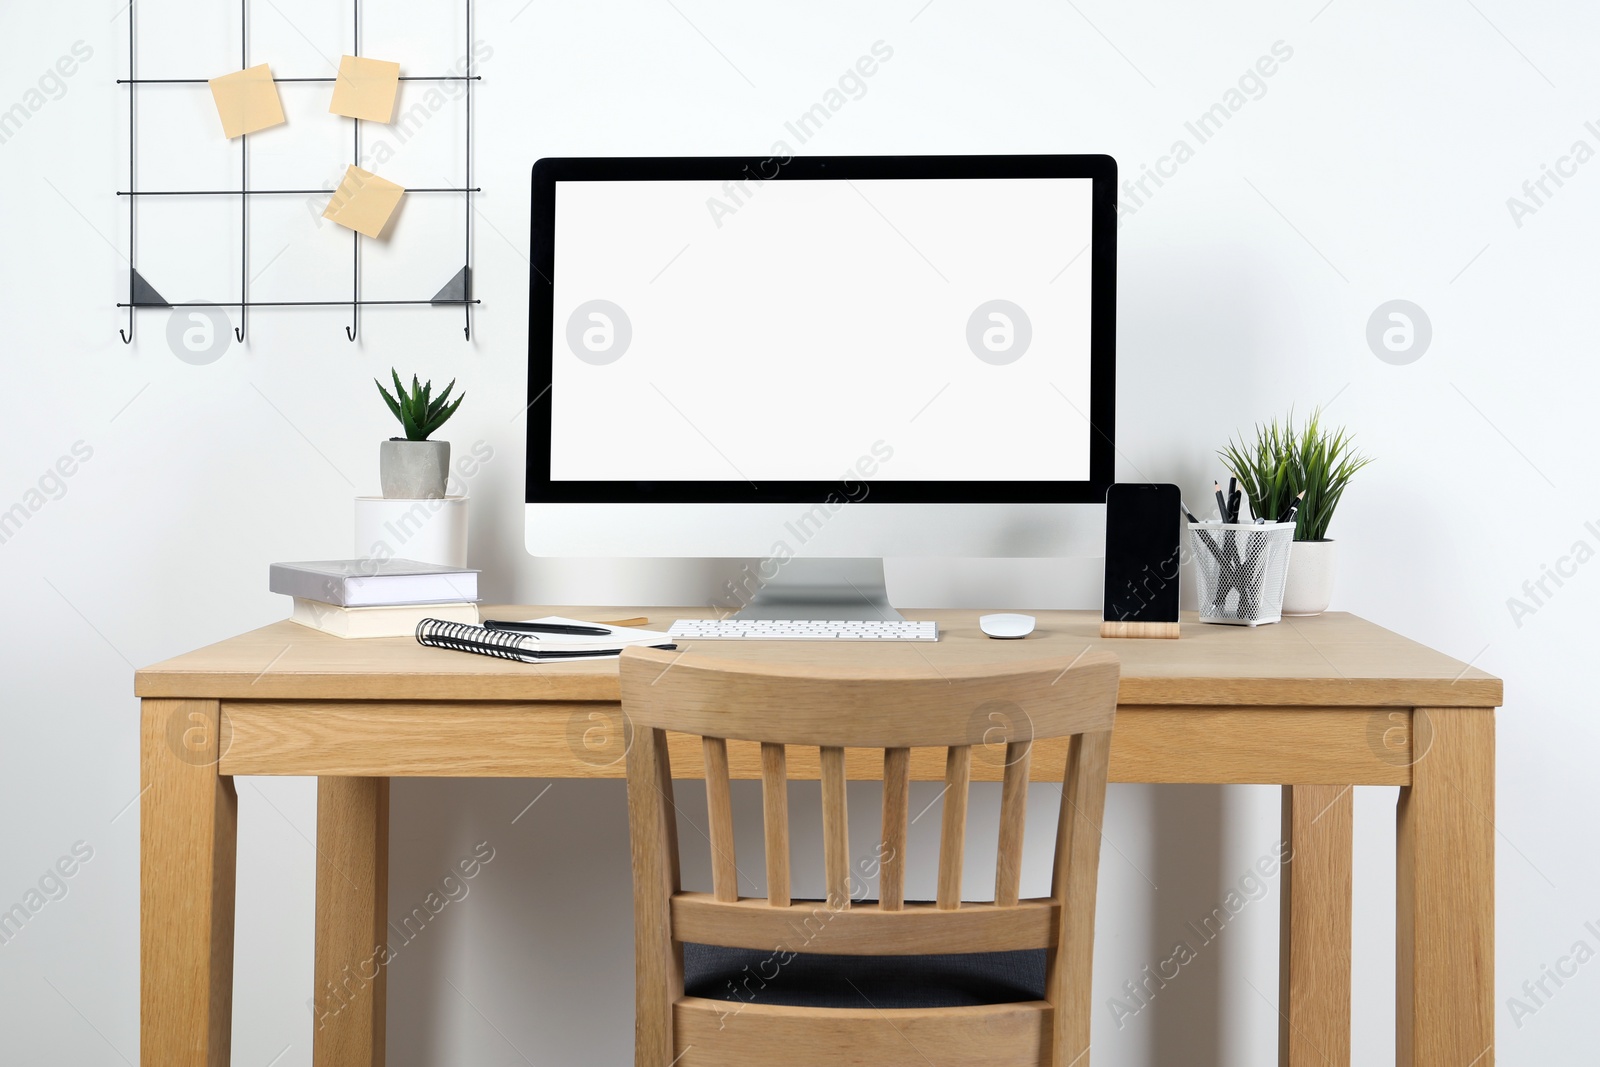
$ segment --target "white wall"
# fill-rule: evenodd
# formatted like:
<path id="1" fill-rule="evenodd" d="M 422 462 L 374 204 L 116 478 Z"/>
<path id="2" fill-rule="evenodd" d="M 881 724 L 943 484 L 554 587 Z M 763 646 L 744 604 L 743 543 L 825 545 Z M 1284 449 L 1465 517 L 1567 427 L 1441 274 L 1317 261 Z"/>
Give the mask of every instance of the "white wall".
<path id="1" fill-rule="evenodd" d="M 346 553 L 352 494 L 376 490 L 376 441 L 390 432 L 369 380 L 392 366 L 461 381 L 470 397 L 447 436 L 492 443 L 496 457 L 474 481 L 474 551 L 492 596 L 535 602 L 685 602 L 700 596 L 710 570 L 686 565 L 531 562 L 520 547 L 528 170 L 541 154 L 761 154 L 877 40 L 895 55 L 804 149 L 832 153 L 1106 151 L 1134 177 L 1183 137 L 1196 151 L 1121 227 L 1119 476 L 1180 481 L 1194 502 L 1218 470 L 1212 450 L 1255 420 L 1324 403 L 1380 461 L 1361 475 L 1334 525 L 1343 555 L 1336 603 L 1506 678 L 1499 762 L 1497 1015 L 1501 1063 L 1572 1063 L 1600 1037 L 1600 964 L 1523 994 L 1579 941 L 1600 949 L 1593 822 L 1600 795 L 1592 675 L 1600 565 L 1586 562 L 1520 620 L 1506 604 L 1580 542 L 1600 548 L 1592 426 L 1597 383 L 1592 320 L 1600 165 L 1581 165 L 1518 221 L 1506 202 L 1582 142 L 1600 149 L 1592 48 L 1600 18 L 1589 5 L 1295 0 L 1294 4 L 930 3 L 480 3 L 477 33 L 488 46 L 478 116 L 477 331 L 466 345 L 455 311 L 370 311 L 353 346 L 339 310 L 256 312 L 247 343 L 194 366 L 168 348 L 165 312 L 143 312 L 133 347 L 117 340 L 128 245 L 125 210 L 126 12 L 102 3 L 9 5 L 0 19 L 0 110 L 21 102 L 27 117 L 0 142 L 6 402 L 0 506 L 41 504 L 0 547 L 3 664 L 0 907 L 19 901 L 79 841 L 93 856 L 0 952 L 0 1061 L 115 1065 L 138 1058 L 137 712 L 131 669 L 284 616 L 285 604 L 264 589 L 267 562 Z M 559 782 L 512 825 L 547 782 L 399 781 L 394 788 L 391 906 L 402 913 L 479 840 L 492 842 L 497 858 L 392 967 L 391 1064 L 627 1062 L 631 967 L 622 784 Z M 1118 1029 L 1107 1001 L 1276 843 L 1276 790 L 1113 788 L 1108 819 L 1096 985 L 1096 1063 L 1269 1064 L 1275 1047 L 1276 886 L 1149 1007 Z M 242 780 L 234 1063 L 309 1064 L 314 783 Z M 1356 1063 L 1391 1062 L 1393 790 L 1360 790 L 1357 803 Z M 147 206 L 138 256 L 170 299 L 232 295 L 237 216 L 228 201 Z M 896 562 L 889 573 L 899 603 L 1080 607 L 1086 592 L 1066 564 Z M 256 209 L 256 297 L 344 293 L 346 238 L 291 199 Z M 143 184 L 232 181 L 236 154 L 211 142 L 204 89 L 147 90 Z M 252 53 L 287 76 L 319 73 L 349 45 L 348 6 L 280 0 L 255 6 Z M 404 209 L 407 238 L 368 256 L 369 295 L 429 296 L 459 265 L 451 213 L 418 195 Z M 234 66 L 237 28 L 225 11 L 185 26 L 180 10 L 223 5 L 140 3 L 144 76 L 209 76 Z M 323 183 L 345 162 L 343 134 L 307 88 L 288 88 L 291 128 L 258 141 L 259 181 Z M 466 54 L 452 3 L 370 4 L 365 50 L 421 69 Z M 1427 309 L 1433 345 L 1410 366 L 1380 362 L 1364 339 L 1369 314 L 1396 297 Z M 456 113 L 447 107 L 384 169 L 410 185 L 458 183 Z M 1294 54 L 1207 144 L 1184 129 L 1281 40 Z M 80 41 L 92 54 L 64 81 L 39 80 Z M 60 483 L 43 476 L 79 442 L 93 454 Z"/>

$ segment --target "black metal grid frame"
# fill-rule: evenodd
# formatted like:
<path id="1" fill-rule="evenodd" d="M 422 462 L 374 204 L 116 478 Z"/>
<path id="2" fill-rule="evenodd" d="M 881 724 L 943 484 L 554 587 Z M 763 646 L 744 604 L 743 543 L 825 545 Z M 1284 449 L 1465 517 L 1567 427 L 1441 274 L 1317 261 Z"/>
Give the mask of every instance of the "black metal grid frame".
<path id="1" fill-rule="evenodd" d="M 354 343 L 359 333 L 359 309 L 365 306 L 423 305 L 461 307 L 464 315 L 464 337 L 470 340 L 472 306 L 482 302 L 472 296 L 472 194 L 483 191 L 473 185 L 472 83 L 479 81 L 472 48 L 473 0 L 462 0 L 467 40 L 467 69 L 464 75 L 401 76 L 400 81 L 463 82 L 465 86 L 465 184 L 461 187 L 407 188 L 406 193 L 451 193 L 464 195 L 463 265 L 439 293 L 428 299 L 364 299 L 361 294 L 361 233 L 352 230 L 352 287 L 350 300 L 253 301 L 249 300 L 249 202 L 254 195 L 316 195 L 328 190 L 280 189 L 251 189 L 249 178 L 249 134 L 240 135 L 241 180 L 239 189 L 173 190 L 138 190 L 136 180 L 137 146 L 137 89 L 139 85 L 209 84 L 209 78 L 141 78 L 137 77 L 136 28 L 137 0 L 130 0 L 128 7 L 128 77 L 116 80 L 119 85 L 128 85 L 128 188 L 116 194 L 127 199 L 129 216 L 129 267 L 128 300 L 115 306 L 128 309 L 128 329 L 118 331 L 125 345 L 134 340 L 136 311 L 140 308 L 209 307 L 239 308 L 240 320 L 234 332 L 238 342 L 245 340 L 248 309 L 255 307 L 349 306 L 352 315 L 346 338 Z M 137 203 L 143 196 L 238 196 L 240 200 L 240 291 L 238 301 L 168 302 L 138 273 L 136 256 Z M 240 69 L 249 68 L 249 0 L 240 0 Z M 362 0 L 352 0 L 353 54 L 360 56 Z M 336 77 L 274 77 L 274 83 L 335 83 Z M 361 160 L 361 119 L 352 119 L 354 161 Z"/>

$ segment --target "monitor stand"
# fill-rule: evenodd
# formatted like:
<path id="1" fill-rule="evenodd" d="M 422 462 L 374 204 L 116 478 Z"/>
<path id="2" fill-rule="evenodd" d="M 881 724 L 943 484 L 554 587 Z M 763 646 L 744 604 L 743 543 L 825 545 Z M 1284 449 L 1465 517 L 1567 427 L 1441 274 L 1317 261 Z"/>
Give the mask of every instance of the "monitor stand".
<path id="1" fill-rule="evenodd" d="M 889 605 L 882 560 L 877 558 L 791 558 L 778 564 L 769 561 L 768 567 L 776 566 L 776 574 L 761 583 L 750 601 L 732 617 L 750 620 L 790 619 L 796 620 L 902 621 L 903 617 Z"/>

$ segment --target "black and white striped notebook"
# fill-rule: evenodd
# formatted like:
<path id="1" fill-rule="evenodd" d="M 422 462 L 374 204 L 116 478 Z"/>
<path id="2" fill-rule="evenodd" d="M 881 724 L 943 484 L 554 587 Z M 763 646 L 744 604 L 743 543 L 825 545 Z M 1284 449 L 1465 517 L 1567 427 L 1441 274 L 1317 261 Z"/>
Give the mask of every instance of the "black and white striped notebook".
<path id="1" fill-rule="evenodd" d="M 635 646 L 674 649 L 666 635 L 625 628 L 614 628 L 614 640 L 609 642 L 592 638 L 578 641 L 555 634 L 534 634 L 492 629 L 477 625 L 429 618 L 421 621 L 416 628 L 416 638 L 422 645 L 479 654 L 524 662 L 542 662 L 566 659 L 612 657 L 620 655 L 623 648 Z"/>

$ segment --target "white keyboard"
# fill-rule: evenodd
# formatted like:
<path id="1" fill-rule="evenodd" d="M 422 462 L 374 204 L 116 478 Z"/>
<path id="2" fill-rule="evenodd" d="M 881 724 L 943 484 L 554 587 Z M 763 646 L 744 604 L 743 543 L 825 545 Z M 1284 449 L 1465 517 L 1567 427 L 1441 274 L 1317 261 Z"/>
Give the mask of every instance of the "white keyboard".
<path id="1" fill-rule="evenodd" d="M 730 618 L 722 620 L 676 620 L 667 633 L 676 640 L 748 640 L 771 641 L 816 640 L 825 641 L 938 641 L 937 623 L 929 621 L 884 621 L 744 620 Z"/>

